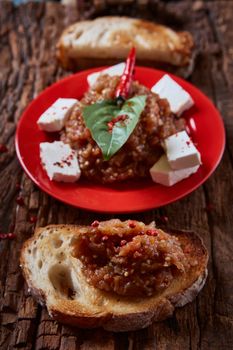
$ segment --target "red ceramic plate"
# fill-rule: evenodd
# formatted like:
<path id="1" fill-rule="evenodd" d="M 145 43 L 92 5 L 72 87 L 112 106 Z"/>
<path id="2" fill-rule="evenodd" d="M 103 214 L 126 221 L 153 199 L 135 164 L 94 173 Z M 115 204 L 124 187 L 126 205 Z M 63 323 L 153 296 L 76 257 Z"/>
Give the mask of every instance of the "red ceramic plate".
<path id="1" fill-rule="evenodd" d="M 139 181 L 132 181 L 114 186 L 105 186 L 82 179 L 76 183 L 67 184 L 50 181 L 40 163 L 39 152 L 39 142 L 52 141 L 52 136 L 38 129 L 36 122 L 40 115 L 59 97 L 67 98 L 68 97 L 80 99 L 88 88 L 87 79 L 88 74 L 100 70 L 100 68 L 81 72 L 59 81 L 42 92 L 28 107 L 23 114 L 18 125 L 16 136 L 16 151 L 21 164 L 27 174 L 40 188 L 52 196 L 68 204 L 85 209 L 109 213 L 117 213 L 136 212 L 159 207 L 178 200 L 196 189 L 211 175 L 217 166 L 222 156 L 225 143 L 225 136 L 223 122 L 218 112 L 208 98 L 192 85 L 178 77 L 172 76 L 177 82 L 189 92 L 195 102 L 195 106 L 187 112 L 186 116 L 192 137 L 201 154 L 203 164 L 195 174 L 171 187 L 167 187 L 153 183 L 150 179 Z M 135 78 L 141 83 L 149 87 L 153 86 L 165 73 L 161 71 L 137 66 Z"/>

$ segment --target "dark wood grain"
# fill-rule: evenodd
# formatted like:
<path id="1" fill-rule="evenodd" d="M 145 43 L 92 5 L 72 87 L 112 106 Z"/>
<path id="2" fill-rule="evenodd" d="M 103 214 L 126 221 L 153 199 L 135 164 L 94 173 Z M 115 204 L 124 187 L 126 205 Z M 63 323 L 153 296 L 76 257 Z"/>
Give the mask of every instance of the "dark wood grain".
<path id="1" fill-rule="evenodd" d="M 64 7 L 57 3 L 36 4 L 32 3 L 15 8 L 8 2 L 0 1 L 0 143 L 7 145 L 8 152 L 0 153 L 0 232 L 16 232 L 17 238 L 11 241 L 0 241 L 0 302 L 1 310 L 0 349 L 58 349 L 62 350 L 87 349 L 132 349 L 137 350 L 192 349 L 233 349 L 233 337 L 233 240 L 232 236 L 233 216 L 233 106 L 232 98 L 233 74 L 233 36 L 232 23 L 233 1 L 184 1 L 163 3 L 158 1 L 136 1 L 133 7 L 130 0 L 124 7 L 105 1 L 79 2 L 79 9 Z M 146 329 L 140 331 L 121 334 L 114 334 L 99 329 L 90 331 L 76 329 L 58 324 L 50 319 L 46 311 L 33 300 L 22 277 L 18 260 L 21 244 L 32 234 L 35 225 L 40 226 L 52 223 L 90 223 L 94 218 L 105 219 L 110 216 L 91 213 L 70 207 L 59 202 L 40 191 L 23 172 L 16 158 L 14 146 L 15 129 L 22 112 L 29 102 L 47 86 L 68 74 L 57 65 L 55 58 L 55 44 L 63 28 L 74 21 L 113 11 L 152 18 L 172 25 L 177 28 L 186 28 L 193 33 L 197 42 L 198 52 L 195 68 L 189 80 L 197 86 L 214 102 L 221 112 L 226 127 L 227 143 L 223 158 L 217 170 L 205 184 L 186 198 L 160 209 L 131 215 L 132 218 L 139 219 L 148 223 L 155 219 L 159 224 L 161 215 L 165 215 L 169 218 L 168 225 L 173 227 L 194 230 L 201 235 L 210 253 L 209 270 L 209 277 L 203 290 L 194 302 L 176 311 L 172 318 L 164 322 L 154 324 Z M 21 194 L 24 199 L 24 206 L 17 205 L 16 199 Z M 31 215 L 38 218 L 36 225 L 30 222 Z M 121 219 L 129 218 L 129 215 L 121 215 Z"/>

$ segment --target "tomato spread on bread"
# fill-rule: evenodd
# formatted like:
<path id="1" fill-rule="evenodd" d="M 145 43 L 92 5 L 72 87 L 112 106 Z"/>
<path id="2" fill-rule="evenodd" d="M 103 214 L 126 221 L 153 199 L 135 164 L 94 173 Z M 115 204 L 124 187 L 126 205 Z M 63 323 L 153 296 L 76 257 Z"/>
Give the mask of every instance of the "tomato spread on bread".
<path id="1" fill-rule="evenodd" d="M 146 225 L 141 222 L 129 220 L 124 222 L 117 219 L 102 222 L 95 221 L 83 234 L 78 236 L 73 242 L 73 256 L 81 261 L 83 266 L 82 270 L 87 279 L 88 283 L 99 289 L 125 296 L 150 296 L 167 288 L 176 276 L 185 272 L 189 266 L 187 258 L 179 241 L 176 237 L 156 228 L 154 224 Z"/>

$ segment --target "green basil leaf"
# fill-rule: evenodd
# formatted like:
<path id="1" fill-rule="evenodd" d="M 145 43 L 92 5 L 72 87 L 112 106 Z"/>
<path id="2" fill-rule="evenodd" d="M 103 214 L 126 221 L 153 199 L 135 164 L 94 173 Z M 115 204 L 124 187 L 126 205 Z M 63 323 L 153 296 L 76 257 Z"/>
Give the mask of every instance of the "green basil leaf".
<path id="1" fill-rule="evenodd" d="M 139 120 L 141 114 L 145 107 L 147 95 L 136 96 L 128 100 L 126 100 L 122 106 L 118 106 L 115 100 L 103 101 L 84 107 L 83 112 L 83 116 L 86 126 L 90 131 L 92 136 L 102 151 L 104 160 L 109 160 L 126 142 L 136 126 Z M 123 122 L 116 122 L 111 132 L 109 132 L 108 123 L 121 115 L 127 115 L 128 118 Z"/>

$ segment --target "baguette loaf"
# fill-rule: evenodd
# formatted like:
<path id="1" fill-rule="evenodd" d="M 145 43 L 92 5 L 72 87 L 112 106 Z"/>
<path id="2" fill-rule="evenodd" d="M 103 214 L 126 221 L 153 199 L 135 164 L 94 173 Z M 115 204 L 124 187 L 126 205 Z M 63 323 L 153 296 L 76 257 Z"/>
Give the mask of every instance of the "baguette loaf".
<path id="1" fill-rule="evenodd" d="M 192 61 L 192 51 L 194 44 L 191 34 L 187 32 L 180 32 L 178 33 L 167 27 L 147 21 L 125 17 L 119 17 L 102 17 L 92 20 L 78 22 L 70 26 L 63 32 L 57 45 L 57 57 L 64 68 L 73 70 L 90 66 L 96 66 L 105 64 L 114 64 L 126 58 L 130 48 L 135 45 L 137 51 L 137 64 L 143 64 L 164 67 L 163 63 L 179 67 L 185 67 L 190 65 Z"/>
<path id="2" fill-rule="evenodd" d="M 40 303 L 45 304 L 51 317 L 63 323 L 84 328 L 102 327 L 112 331 L 125 331 L 134 330 L 146 327 L 154 321 L 160 321 L 170 316 L 173 312 L 175 307 L 180 307 L 193 300 L 204 285 L 207 275 L 207 267 L 208 254 L 199 237 L 191 232 L 183 232 L 173 231 L 170 235 L 177 238 L 182 247 L 189 246 L 189 256 L 197 260 L 197 265 L 191 266 L 188 270 L 174 278 L 170 285 L 165 290 L 152 296 L 130 297 L 120 295 L 98 289 L 88 283 L 82 268 L 82 261 L 73 256 L 73 243 L 81 235 L 85 234 L 87 227 L 66 225 L 53 225 L 37 229 L 33 237 L 24 243 L 20 260 L 24 276 L 32 293 Z M 116 220 L 106 222 L 114 225 Z"/>

